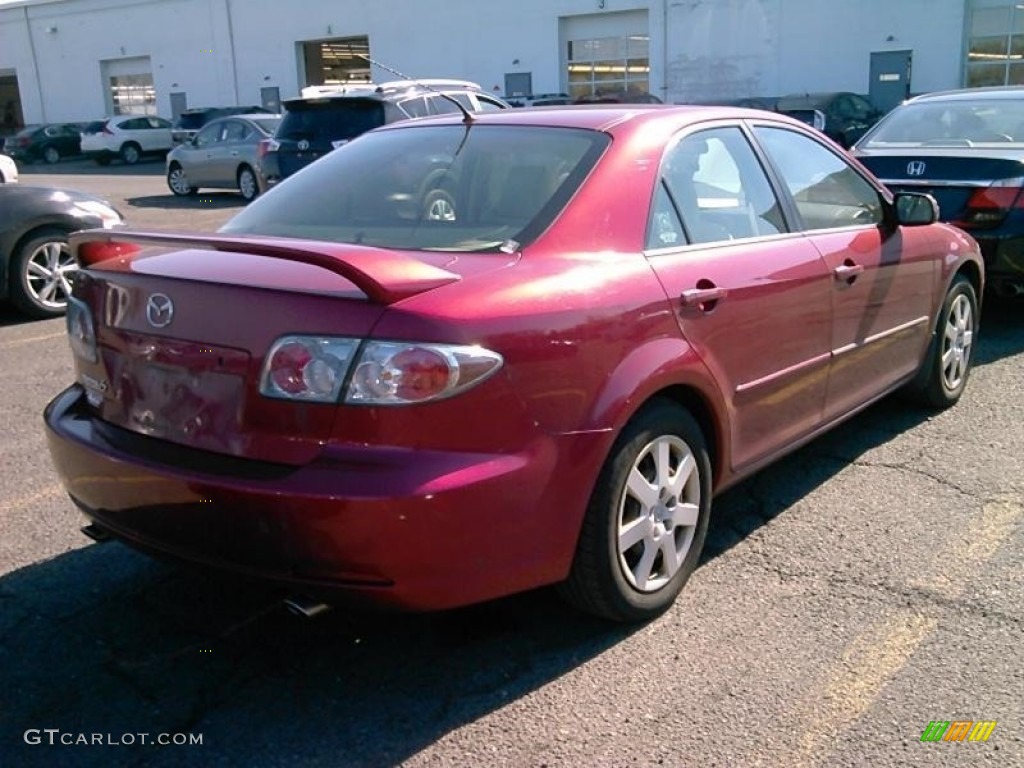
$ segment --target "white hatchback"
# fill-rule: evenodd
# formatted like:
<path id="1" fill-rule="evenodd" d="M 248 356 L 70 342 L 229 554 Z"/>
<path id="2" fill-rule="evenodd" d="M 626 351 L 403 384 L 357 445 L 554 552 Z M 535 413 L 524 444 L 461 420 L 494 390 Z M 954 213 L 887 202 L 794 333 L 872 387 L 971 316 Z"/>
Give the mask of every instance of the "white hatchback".
<path id="1" fill-rule="evenodd" d="M 18 181 L 18 170 L 15 161 L 10 157 L 0 153 L 0 184 L 5 183 L 14 183 Z"/>
<path id="2" fill-rule="evenodd" d="M 136 164 L 144 155 L 165 155 L 172 148 L 171 122 L 155 116 L 121 115 L 89 123 L 81 134 L 81 150 L 84 155 L 93 159 L 100 165 L 106 165 L 117 156 L 127 164 Z"/>

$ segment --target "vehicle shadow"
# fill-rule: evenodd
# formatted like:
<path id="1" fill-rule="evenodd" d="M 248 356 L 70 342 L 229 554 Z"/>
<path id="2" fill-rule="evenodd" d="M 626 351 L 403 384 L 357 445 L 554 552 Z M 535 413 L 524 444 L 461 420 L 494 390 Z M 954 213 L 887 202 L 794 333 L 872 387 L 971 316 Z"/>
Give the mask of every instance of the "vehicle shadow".
<path id="1" fill-rule="evenodd" d="M 125 202 L 134 208 L 187 209 L 222 209 L 243 208 L 247 204 L 238 192 L 226 191 L 210 193 L 203 192 L 194 196 L 186 197 L 176 196 L 172 194 L 134 197 L 125 198 Z"/>
<path id="2" fill-rule="evenodd" d="M 547 589 L 462 610 L 428 615 L 378 615 L 339 608 L 313 621 L 300 620 L 283 610 L 280 593 L 153 561 L 115 543 L 88 546 L 0 577 L 0 696 L 0 763 L 7 765 L 174 766 L 183 764 L 376 766 L 400 764 L 450 734 L 564 676 L 643 628 L 612 625 L 571 612 Z M 864 454 L 928 419 L 930 414 L 891 397 L 719 497 L 702 563 L 713 560 L 789 509 Z M 1024 350 L 1024 324 L 993 311 L 978 346 L 981 364 Z M 46 727 L 72 737 L 96 734 L 123 746 L 49 746 Z M 202 735 L 202 747 L 141 745 L 138 733 L 154 740 L 160 733 Z"/>
<path id="3" fill-rule="evenodd" d="M 90 766 L 211 764 L 224 765 L 396 765 L 460 727 L 545 685 L 627 637 L 635 628 L 613 626 L 571 613 L 546 590 L 459 611 L 419 616 L 391 616 L 336 610 L 310 622 L 287 614 L 276 594 L 203 574 L 158 564 L 115 543 L 91 546 L 5 576 L 0 582 L 3 689 L 8 704 L 0 709 L 0 755 L 5 765 L 75 765 Z M 25 743 L 46 727 L 73 734 L 107 734 L 124 745 L 122 734 L 201 733 L 202 747 L 157 747 L 139 744 L 106 748 Z"/>
<path id="4" fill-rule="evenodd" d="M 1008 298 L 986 296 L 982 311 L 980 335 L 981 341 L 976 353 L 975 365 L 981 366 L 1024 351 L 1024 297 Z"/>
<path id="5" fill-rule="evenodd" d="M 104 167 L 91 160 L 79 157 L 63 159 L 57 163 L 49 164 L 40 162 L 19 164 L 19 174 L 24 176 L 39 175 L 86 175 L 161 176 L 165 175 L 165 162 L 162 156 L 144 156 L 137 164 L 127 165 L 116 159 Z"/>

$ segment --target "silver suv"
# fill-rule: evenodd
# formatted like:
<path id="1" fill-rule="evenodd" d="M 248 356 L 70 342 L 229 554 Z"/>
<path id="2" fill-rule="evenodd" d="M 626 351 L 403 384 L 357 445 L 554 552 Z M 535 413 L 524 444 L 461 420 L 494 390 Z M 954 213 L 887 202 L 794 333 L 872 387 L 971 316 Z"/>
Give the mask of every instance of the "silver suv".
<path id="1" fill-rule="evenodd" d="M 343 85 L 311 86 L 303 89 L 301 98 L 283 101 L 284 117 L 273 137 L 262 142 L 258 153 L 261 181 L 265 189 L 270 187 L 337 147 L 373 128 L 404 119 L 459 112 L 456 102 L 469 111 L 488 111 L 510 108 L 507 103 L 482 91 L 478 84 L 463 80 L 429 79 Z"/>

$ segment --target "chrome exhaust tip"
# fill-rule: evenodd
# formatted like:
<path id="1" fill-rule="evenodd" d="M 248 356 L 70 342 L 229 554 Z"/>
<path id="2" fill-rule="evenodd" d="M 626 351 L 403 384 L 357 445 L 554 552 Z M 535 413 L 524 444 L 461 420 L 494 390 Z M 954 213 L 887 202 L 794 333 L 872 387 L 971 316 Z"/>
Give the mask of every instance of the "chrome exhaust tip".
<path id="1" fill-rule="evenodd" d="M 102 543 L 110 540 L 111 536 L 105 531 L 94 524 L 88 524 L 80 528 L 81 533 L 82 533 L 91 539 L 97 542 Z"/>
<path id="2" fill-rule="evenodd" d="M 324 603 L 302 596 L 292 596 L 284 600 L 285 607 L 292 613 L 296 615 L 311 619 L 330 611 L 330 606 Z"/>

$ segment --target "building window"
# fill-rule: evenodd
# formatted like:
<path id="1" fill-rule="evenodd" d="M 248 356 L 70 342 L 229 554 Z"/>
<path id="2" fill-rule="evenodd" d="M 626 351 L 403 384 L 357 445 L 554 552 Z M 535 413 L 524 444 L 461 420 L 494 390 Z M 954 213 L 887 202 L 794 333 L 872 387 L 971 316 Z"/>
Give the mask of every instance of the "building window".
<path id="1" fill-rule="evenodd" d="M 637 34 L 620 37 L 572 40 L 568 41 L 567 61 L 569 94 L 575 99 L 618 94 L 625 92 L 649 93 L 650 75 L 649 52 L 649 36 Z"/>
<path id="2" fill-rule="evenodd" d="M 974 0 L 972 6 L 965 83 L 968 87 L 975 87 L 995 85 L 1024 85 L 1024 4 L 1005 0 Z"/>
<path id="3" fill-rule="evenodd" d="M 115 75 L 109 76 L 109 84 L 114 115 L 156 115 L 156 97 L 152 74 Z"/>

